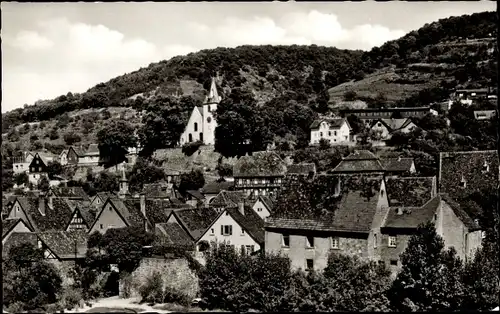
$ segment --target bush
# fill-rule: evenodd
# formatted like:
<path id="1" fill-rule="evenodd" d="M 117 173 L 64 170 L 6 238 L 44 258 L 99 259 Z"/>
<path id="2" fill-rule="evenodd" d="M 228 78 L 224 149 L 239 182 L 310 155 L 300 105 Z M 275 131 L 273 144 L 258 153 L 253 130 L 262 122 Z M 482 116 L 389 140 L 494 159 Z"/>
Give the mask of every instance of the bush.
<path id="1" fill-rule="evenodd" d="M 174 288 L 168 286 L 164 288 L 163 295 L 163 303 L 174 303 L 185 306 L 189 306 L 192 300 L 191 300 L 189 296 Z"/>
<path id="2" fill-rule="evenodd" d="M 347 101 L 352 101 L 356 100 L 357 96 L 357 93 L 353 91 L 348 91 L 344 93 L 344 100 Z"/>
<path id="3" fill-rule="evenodd" d="M 71 310 L 76 307 L 79 306 L 80 303 L 83 299 L 83 297 L 81 289 L 75 288 L 69 288 L 64 292 L 63 296 L 65 307 L 67 310 Z"/>
<path id="4" fill-rule="evenodd" d="M 142 302 L 155 303 L 163 303 L 164 298 L 163 287 L 163 281 L 160 272 L 154 272 L 151 276 L 146 279 L 146 283 L 142 285 L 139 289 L 139 293 L 142 299 Z"/>
<path id="5" fill-rule="evenodd" d="M 204 144 L 200 141 L 195 141 L 197 142 L 188 143 L 184 144 L 182 148 L 182 152 L 187 156 L 191 156 Z"/>
<path id="6" fill-rule="evenodd" d="M 45 306 L 45 312 L 48 313 L 58 313 L 62 311 L 64 311 L 64 306 L 59 302 L 51 304 Z"/>
<path id="7" fill-rule="evenodd" d="M 36 134 L 32 134 L 30 137 L 30 141 L 37 141 L 39 139 L 37 135 Z"/>
<path id="8" fill-rule="evenodd" d="M 30 146 L 30 150 L 37 151 L 43 148 L 43 144 L 39 141 L 36 141 L 32 142 Z"/>
<path id="9" fill-rule="evenodd" d="M 81 137 L 77 134 L 73 132 L 67 132 L 69 133 L 65 133 L 63 137 L 64 140 L 67 145 L 71 145 L 73 144 L 81 141 Z"/>

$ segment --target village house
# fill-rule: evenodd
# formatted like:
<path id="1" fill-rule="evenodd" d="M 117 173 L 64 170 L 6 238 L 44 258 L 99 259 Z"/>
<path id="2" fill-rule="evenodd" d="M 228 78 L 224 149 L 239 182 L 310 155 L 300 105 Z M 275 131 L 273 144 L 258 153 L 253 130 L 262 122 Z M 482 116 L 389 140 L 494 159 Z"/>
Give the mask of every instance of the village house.
<path id="1" fill-rule="evenodd" d="M 411 118 L 422 117 L 431 112 L 430 107 L 412 107 L 382 108 L 378 109 L 374 108 L 360 109 L 342 109 L 339 111 L 341 116 L 345 118 L 351 115 L 357 116 L 360 120 L 376 120 L 380 119 L 403 118 Z"/>
<path id="2" fill-rule="evenodd" d="M 205 184 L 200 190 L 200 192 L 204 197 L 206 204 L 209 204 L 211 200 L 217 196 L 221 191 L 230 191 L 234 190 L 234 185 L 235 185 L 234 181 L 221 181 L 223 182 L 213 181 L 215 182 L 210 182 Z"/>
<path id="3" fill-rule="evenodd" d="M 185 203 L 193 207 L 205 206 L 206 202 L 204 195 L 198 190 L 187 190 L 184 197 Z"/>
<path id="4" fill-rule="evenodd" d="M 83 149 L 80 148 L 82 147 L 78 147 L 70 146 L 69 148 L 65 149 L 60 153 L 59 158 L 59 163 L 64 166 L 65 165 L 78 165 L 80 161 L 80 156 L 84 155 Z"/>
<path id="5" fill-rule="evenodd" d="M 269 196 L 273 197 L 279 190 L 287 170 L 284 161 L 274 152 L 256 152 L 251 156 L 242 156 L 236 161 L 233 167 L 233 174 L 235 185 L 235 190 L 244 191 L 245 195 L 256 197 L 260 195 Z"/>
<path id="6" fill-rule="evenodd" d="M 25 223 L 23 219 L 19 218 L 14 218 L 10 219 L 6 219 L 2 220 L 2 244 L 3 246 L 8 239 L 13 233 L 24 232 L 32 232 L 35 230 L 30 229 L 30 227 Z"/>
<path id="7" fill-rule="evenodd" d="M 71 231 L 78 230 L 88 232 L 94 221 L 97 213 L 97 209 L 90 204 L 90 202 L 80 201 L 74 201 L 72 205 L 73 205 L 73 210 L 72 217 L 65 229 L 67 231 Z"/>
<path id="8" fill-rule="evenodd" d="M 400 119 L 383 119 L 371 120 L 373 121 L 370 126 L 370 130 L 374 132 L 378 135 L 381 140 L 386 140 L 390 138 L 395 132 L 399 132 L 408 133 L 412 131 L 417 128 L 410 118 L 402 118 Z"/>
<path id="9" fill-rule="evenodd" d="M 250 206 L 245 206 L 244 202 L 239 202 L 236 207 L 226 207 L 200 237 L 198 241 L 198 249 L 202 246 L 202 242 L 209 245 L 212 243 L 223 243 L 231 246 L 242 253 L 251 254 L 260 250 L 264 245 L 265 240 L 264 221 Z"/>
<path id="10" fill-rule="evenodd" d="M 336 144 L 341 145 L 347 142 L 352 141 L 351 132 L 352 129 L 348 123 L 347 119 L 341 118 L 335 119 L 320 119 L 313 121 L 310 127 L 310 137 L 311 135 L 310 144 L 312 145 L 319 144 L 320 140 L 323 139 L 334 145 Z"/>
<path id="11" fill-rule="evenodd" d="M 243 191 L 228 191 L 222 190 L 216 197 L 212 198 L 210 202 L 209 201 L 209 206 L 214 209 L 217 213 L 221 213 L 225 208 L 232 207 L 237 207 L 239 203 L 244 202 L 247 197 Z"/>
<path id="12" fill-rule="evenodd" d="M 479 191 L 490 191 L 495 194 L 498 187 L 499 177 L 499 168 L 498 151 L 494 150 L 488 151 L 476 151 L 454 152 L 441 152 L 439 156 L 438 192 L 447 194 L 454 200 L 459 201 Z"/>
<path id="13" fill-rule="evenodd" d="M 337 175 L 368 174 L 392 176 L 398 176 L 416 173 L 416 167 L 413 158 L 396 157 L 388 158 L 380 158 L 368 150 L 357 150 L 343 158 L 339 164 L 333 169 L 328 172 Z"/>
<path id="14" fill-rule="evenodd" d="M 436 233 L 442 237 L 447 248 L 454 247 L 459 257 L 464 261 L 470 261 L 481 244 L 481 232 L 479 226 L 460 207 L 460 206 L 445 195 L 437 195 L 422 206 L 410 207 L 401 207 L 403 206 L 390 207 L 389 211 L 381 230 L 380 261 L 386 264 L 395 275 L 401 268 L 400 254 L 404 252 L 408 244 L 410 237 L 416 234 L 419 225 L 429 222 L 433 222 L 436 228 Z"/>
<path id="15" fill-rule="evenodd" d="M 292 164 L 287 166 L 286 178 L 289 179 L 295 179 L 299 177 L 305 177 L 313 180 L 316 174 L 316 165 L 313 163 L 300 163 L 298 164 Z"/>
<path id="16" fill-rule="evenodd" d="M 184 131 L 181 135 L 179 141 L 181 146 L 188 143 L 199 141 L 206 145 L 215 145 L 215 131 L 217 124 L 213 114 L 217 109 L 217 105 L 220 103 L 221 99 L 217 91 L 216 83 L 214 78 L 212 78 L 210 89 L 202 107 L 194 107 Z"/>
<path id="17" fill-rule="evenodd" d="M 475 110 L 474 112 L 474 116 L 476 120 L 489 120 L 494 118 L 497 114 L 496 110 Z"/>
<path id="18" fill-rule="evenodd" d="M 18 218 L 23 220 L 27 227 L 35 232 L 39 232 L 55 230 L 65 230 L 73 214 L 73 210 L 68 199 L 53 197 L 48 197 L 40 196 L 38 197 L 17 197 L 9 211 L 7 219 L 14 219 Z"/>
<path id="19" fill-rule="evenodd" d="M 98 208 L 100 208 L 102 205 L 108 198 L 112 197 L 116 197 L 118 196 L 114 193 L 110 192 L 97 192 L 95 196 L 91 199 L 90 204 L 92 206 Z"/>
<path id="20" fill-rule="evenodd" d="M 253 206 L 251 201 L 250 200 L 246 201 L 251 205 L 251 207 L 263 220 L 271 215 L 273 209 L 274 203 L 274 202 L 270 197 L 261 195 L 256 199 L 254 200 L 253 204 Z"/>
<path id="21" fill-rule="evenodd" d="M 47 167 L 48 161 L 41 157 L 39 153 L 36 153 L 28 167 L 28 178 L 29 182 L 33 184 L 35 186 L 37 186 L 39 182 L 42 177 L 46 177 L 48 181 L 48 176 Z"/>
<path id="22" fill-rule="evenodd" d="M 13 158 L 13 170 L 14 174 L 17 174 L 30 171 L 29 170 L 29 166 L 34 157 L 34 153 L 32 153 L 27 151 L 22 153 L 22 156 Z"/>
<path id="23" fill-rule="evenodd" d="M 96 166 L 99 164 L 100 156 L 100 152 L 97 144 L 90 144 L 87 150 L 80 155 L 79 156 L 78 163 L 79 165 L 92 166 Z"/>

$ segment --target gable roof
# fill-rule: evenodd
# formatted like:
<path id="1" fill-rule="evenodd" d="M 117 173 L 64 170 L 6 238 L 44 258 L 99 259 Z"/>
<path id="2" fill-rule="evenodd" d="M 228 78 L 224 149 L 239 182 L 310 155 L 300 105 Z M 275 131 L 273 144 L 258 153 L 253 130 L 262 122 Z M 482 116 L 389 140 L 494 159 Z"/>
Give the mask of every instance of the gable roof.
<path id="1" fill-rule="evenodd" d="M 396 178 L 390 177 L 392 178 L 386 178 L 386 187 L 389 203 L 392 206 L 415 207 L 422 206 L 431 199 L 436 196 L 436 177 L 400 177 Z"/>
<path id="2" fill-rule="evenodd" d="M 191 246 L 194 245 L 194 242 L 190 235 L 177 223 L 160 223 L 155 225 L 156 232 L 155 232 L 158 236 L 158 244 L 163 245 L 181 247 Z"/>
<path id="3" fill-rule="evenodd" d="M 410 118 L 396 118 L 388 119 L 382 118 L 373 122 L 372 126 L 376 125 L 376 123 L 380 122 L 387 128 L 389 132 L 393 132 L 404 128 L 413 122 Z"/>
<path id="4" fill-rule="evenodd" d="M 207 95 L 205 99 L 205 103 L 219 103 L 221 100 L 221 98 L 218 93 L 216 84 L 215 79 L 216 78 L 212 78 L 210 88 Z"/>
<path id="5" fill-rule="evenodd" d="M 2 220 L 2 239 L 7 235 L 20 223 L 21 223 L 25 224 L 28 229 L 30 229 L 29 226 L 27 226 L 21 218 L 15 218 L 13 219 L 8 219 Z"/>
<path id="6" fill-rule="evenodd" d="M 275 228 L 317 230 L 365 233 L 369 232 L 378 205 L 380 187 L 383 181 L 382 176 L 371 177 L 367 176 L 361 176 L 343 177 L 343 192 L 339 196 L 335 196 L 337 181 L 341 178 L 334 176 L 320 175 L 312 182 L 302 181 L 292 189 L 286 189 L 279 196 L 272 214 L 267 219 L 266 227 Z"/>
<path id="7" fill-rule="evenodd" d="M 45 215 L 42 215 L 39 210 L 40 198 L 17 197 L 17 200 L 21 206 L 22 210 L 25 212 L 28 222 L 35 231 L 39 232 L 53 230 L 64 230 L 72 217 L 73 211 L 66 199 L 62 198 L 53 197 L 52 200 L 53 205 L 52 208 L 48 205 L 48 200 L 43 198 L 43 202 L 45 210 Z"/>
<path id="8" fill-rule="evenodd" d="M 439 156 L 439 174 L 438 178 L 439 186 L 439 192 L 446 193 L 454 199 L 459 200 L 467 197 L 474 192 L 485 189 L 496 190 L 499 180 L 499 168 L 498 151 L 494 150 L 488 151 L 445 152 L 441 152 Z M 483 164 L 489 167 L 488 172 L 483 171 Z M 461 185 L 462 177 L 466 183 L 465 189 Z"/>
<path id="9" fill-rule="evenodd" d="M 244 202 L 245 200 L 245 196 L 244 192 L 240 191 L 221 191 L 217 196 L 210 200 L 210 206 L 219 208 L 222 207 L 228 207 L 237 206 L 239 202 Z"/>
<path id="10" fill-rule="evenodd" d="M 271 198 L 267 196 L 259 195 L 258 199 L 256 200 L 261 200 L 264 205 L 266 206 L 270 213 L 272 212 L 274 204 L 274 202 Z"/>
<path id="11" fill-rule="evenodd" d="M 400 158 L 388 158 L 380 159 L 380 161 L 385 171 L 392 172 L 409 172 L 411 169 L 412 165 L 414 165 L 414 159 L 412 158 L 404 158 L 398 157 Z"/>
<path id="12" fill-rule="evenodd" d="M 189 208 L 174 210 L 172 213 L 179 222 L 196 242 L 202 235 L 214 222 L 218 215 L 212 208 L 208 207 L 209 208 Z"/>
<path id="13" fill-rule="evenodd" d="M 37 237 L 48 247 L 51 252 L 55 254 L 58 258 L 63 259 L 81 258 L 85 257 L 87 249 L 87 244 L 88 234 L 83 231 L 51 231 L 49 232 L 42 232 L 36 233 Z"/>
<path id="14" fill-rule="evenodd" d="M 280 176 L 284 176 L 286 173 L 286 166 L 283 160 L 274 152 L 269 152 L 256 152 L 251 156 L 243 156 L 238 159 L 235 163 L 233 167 L 233 177 L 259 177 Z"/>
<path id="15" fill-rule="evenodd" d="M 175 191 L 173 186 L 166 183 L 152 183 L 150 184 L 144 184 L 143 189 L 143 194 L 144 194 L 146 198 L 175 198 L 176 196 Z"/>
<path id="16" fill-rule="evenodd" d="M 95 219 L 97 214 L 97 209 L 90 205 L 90 202 L 84 201 L 69 201 L 70 205 L 74 208 L 72 215 L 72 218 L 76 211 L 78 211 L 84 222 L 87 227 L 89 228 L 91 227 Z M 68 223 L 68 226 L 71 222 L 71 219 Z"/>
<path id="17" fill-rule="evenodd" d="M 200 191 L 203 194 L 217 194 L 224 190 L 228 191 L 233 189 L 235 184 L 234 181 L 225 181 L 219 182 L 216 181 L 205 184 L 203 187 Z"/>
<path id="18" fill-rule="evenodd" d="M 421 206 L 405 207 L 400 206 L 398 207 L 390 207 L 388 215 L 384 224 L 383 228 L 392 229 L 416 229 L 419 225 L 427 222 L 433 219 L 434 215 L 437 211 L 441 201 L 441 197 L 439 195 L 434 197 Z M 402 212 L 401 214 L 398 214 L 398 210 Z"/>
<path id="19" fill-rule="evenodd" d="M 89 200 L 89 198 L 87 194 L 82 187 L 51 187 L 50 190 L 54 195 L 54 196 L 64 198 L 78 198 L 84 200 Z"/>
<path id="20" fill-rule="evenodd" d="M 240 212 L 238 207 L 234 207 L 226 208 L 226 210 L 229 214 L 255 241 L 261 245 L 265 243 L 265 232 L 264 228 L 265 224 L 263 219 L 249 206 L 244 206 L 244 215 Z M 220 213 L 219 217 L 223 214 L 224 213 Z"/>
<path id="21" fill-rule="evenodd" d="M 145 209 L 146 211 L 146 216 L 150 223 L 153 225 L 160 223 L 166 223 L 172 211 L 176 209 L 183 208 L 193 208 L 186 204 L 178 205 L 173 203 L 169 200 L 145 199 L 146 205 Z"/>
<path id="22" fill-rule="evenodd" d="M 84 155 L 87 156 L 99 156 L 100 153 L 99 150 L 98 144 L 90 144 L 87 150 L 85 151 Z"/>
<path id="23" fill-rule="evenodd" d="M 350 128 L 349 124 L 345 118 L 330 118 L 326 119 L 318 119 L 313 121 L 310 126 L 310 129 L 319 129 L 320 126 L 322 122 L 327 122 L 329 127 L 329 129 L 338 129 L 345 123 L 347 123 L 349 127 Z"/>
<path id="24" fill-rule="evenodd" d="M 142 213 L 140 207 L 140 199 L 131 199 L 109 198 L 103 205 L 97 215 L 95 220 L 90 229 L 92 229 L 95 224 L 96 223 L 107 206 L 108 203 L 112 205 L 119 215 L 124 222 L 129 226 L 138 225 L 143 226 L 144 222 L 148 222 L 146 217 Z"/>
<path id="25" fill-rule="evenodd" d="M 383 172 L 384 168 L 381 163 L 379 159 L 371 152 L 367 150 L 357 150 L 342 159 L 340 163 L 330 172 L 335 173 L 342 173 L 365 172 Z"/>
<path id="26" fill-rule="evenodd" d="M 470 231 L 480 230 L 480 227 L 470 216 L 462 207 L 462 206 L 451 198 L 448 194 L 444 193 L 440 193 L 439 195 L 441 198 L 443 200 L 449 205 L 454 212 L 469 230 Z"/>
<path id="27" fill-rule="evenodd" d="M 314 163 L 300 163 L 296 164 L 288 165 L 287 170 L 287 175 L 309 175 L 310 172 L 316 173 L 316 167 Z"/>

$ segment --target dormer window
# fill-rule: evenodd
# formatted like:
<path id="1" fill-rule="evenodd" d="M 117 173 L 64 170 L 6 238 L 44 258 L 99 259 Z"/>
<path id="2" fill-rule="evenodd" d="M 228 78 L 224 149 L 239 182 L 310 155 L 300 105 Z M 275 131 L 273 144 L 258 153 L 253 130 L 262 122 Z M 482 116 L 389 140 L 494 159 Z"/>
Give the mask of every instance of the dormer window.
<path id="1" fill-rule="evenodd" d="M 460 182 L 460 187 L 462 188 L 466 188 L 466 181 L 464 177 L 462 175 L 462 178 Z"/>

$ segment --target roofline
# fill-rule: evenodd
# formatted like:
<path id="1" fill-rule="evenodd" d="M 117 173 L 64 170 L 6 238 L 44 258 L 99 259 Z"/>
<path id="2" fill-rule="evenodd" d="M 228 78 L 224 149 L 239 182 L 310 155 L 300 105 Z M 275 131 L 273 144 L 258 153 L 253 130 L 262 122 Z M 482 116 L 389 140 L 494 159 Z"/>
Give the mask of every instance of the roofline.
<path id="1" fill-rule="evenodd" d="M 422 107 L 404 107 L 386 108 L 382 108 L 378 109 L 374 108 L 358 109 L 341 109 L 338 111 L 347 113 L 352 112 L 352 113 L 357 112 L 377 112 L 377 111 L 381 112 L 400 111 L 420 110 L 422 111 L 429 110 L 432 108 L 429 106 L 426 106 Z"/>
<path id="2" fill-rule="evenodd" d="M 349 230 L 333 229 L 333 228 L 328 230 L 310 229 L 304 229 L 299 227 L 297 228 L 282 227 L 272 226 L 265 225 L 265 230 L 269 229 L 278 230 L 292 230 L 307 231 L 328 232 L 348 233 L 351 234 L 364 234 L 362 235 L 368 234 L 372 231 L 371 230 L 363 231 L 353 231 Z M 299 219 L 294 219 L 297 220 L 301 220 Z"/>
<path id="3" fill-rule="evenodd" d="M 117 210 L 113 202 L 112 204 L 112 199 L 110 198 L 108 198 L 103 204 L 100 211 L 99 212 L 96 216 L 92 225 L 89 229 L 89 233 L 90 232 L 97 222 L 105 208 L 107 203 L 111 203 L 114 209 L 118 214 L 119 216 L 123 221 L 126 225 L 128 227 L 130 227 L 130 225 L 126 219 L 121 215 L 120 211 Z M 107 228 L 106 232 L 108 230 Z"/>
<path id="4" fill-rule="evenodd" d="M 167 219 L 167 221 L 169 220 L 171 215 L 174 215 L 178 223 L 185 231 L 193 240 L 196 244 L 197 241 L 190 230 L 189 230 L 185 224 L 185 222 L 177 215 L 175 210 L 172 210 L 170 214 Z"/>
<path id="5" fill-rule="evenodd" d="M 36 230 L 35 226 L 37 227 L 31 220 L 31 216 L 27 214 L 26 210 L 23 207 L 21 203 L 20 201 L 19 203 L 19 197 L 16 197 L 16 198 L 13 203 L 13 207 L 12 205 L 11 210 L 12 210 L 16 202 L 18 202 L 21 209 L 24 213 L 24 215 L 28 221 L 29 224 L 33 230 Z M 10 215 L 10 212 L 9 213 Z"/>

